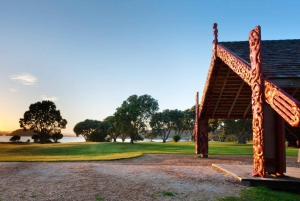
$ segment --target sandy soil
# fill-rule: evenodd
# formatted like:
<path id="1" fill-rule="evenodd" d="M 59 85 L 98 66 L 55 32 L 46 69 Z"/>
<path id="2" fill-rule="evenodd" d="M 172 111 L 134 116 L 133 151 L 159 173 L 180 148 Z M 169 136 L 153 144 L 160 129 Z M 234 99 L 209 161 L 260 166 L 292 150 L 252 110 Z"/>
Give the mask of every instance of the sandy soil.
<path id="1" fill-rule="evenodd" d="M 211 156 L 206 159 L 196 157 L 196 155 L 159 155 L 150 154 L 132 159 L 126 159 L 114 161 L 96 162 L 79 162 L 31 163 L 0 163 L 0 201 L 25 200 L 43 201 L 50 200 L 86 201 L 99 200 L 189 200 L 212 200 L 221 197 L 231 195 L 235 196 L 239 194 L 240 190 L 247 187 L 241 185 L 235 178 L 211 167 L 212 164 L 252 164 L 252 156 Z M 299 163 L 296 163 L 296 157 L 289 157 L 287 161 L 288 166 L 292 166 L 299 167 Z M 173 193 L 175 196 L 167 196 L 162 193 L 167 191 Z"/>

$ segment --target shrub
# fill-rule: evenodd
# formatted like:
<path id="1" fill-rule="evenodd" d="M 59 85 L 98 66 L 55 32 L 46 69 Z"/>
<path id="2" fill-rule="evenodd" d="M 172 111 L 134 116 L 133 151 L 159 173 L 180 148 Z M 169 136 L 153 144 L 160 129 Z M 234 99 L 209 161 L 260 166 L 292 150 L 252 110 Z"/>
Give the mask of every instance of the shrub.
<path id="1" fill-rule="evenodd" d="M 19 135 L 15 135 L 11 137 L 10 140 L 11 142 L 15 142 L 20 140 L 21 137 Z"/>
<path id="2" fill-rule="evenodd" d="M 227 142 L 233 142 L 237 141 L 236 136 L 231 134 L 232 135 L 228 135 L 225 140 Z"/>
<path id="3" fill-rule="evenodd" d="M 51 135 L 51 137 L 54 141 L 56 144 L 58 141 L 58 140 L 63 138 L 63 134 L 59 133 L 55 133 Z"/>
<path id="4" fill-rule="evenodd" d="M 172 138 L 174 142 L 176 142 L 180 141 L 181 137 L 178 135 L 174 135 Z"/>

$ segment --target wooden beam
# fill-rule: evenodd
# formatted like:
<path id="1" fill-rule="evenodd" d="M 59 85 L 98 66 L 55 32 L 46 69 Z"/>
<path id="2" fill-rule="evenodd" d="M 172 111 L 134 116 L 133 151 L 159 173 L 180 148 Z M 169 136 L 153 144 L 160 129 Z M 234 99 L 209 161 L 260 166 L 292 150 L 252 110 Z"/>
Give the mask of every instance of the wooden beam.
<path id="1" fill-rule="evenodd" d="M 229 76 L 231 70 L 228 66 L 228 70 L 222 86 L 221 92 L 219 94 L 217 101 L 215 105 L 214 111 L 212 115 L 212 119 L 214 116 L 216 111 L 220 100 L 226 84 L 228 76 Z"/>
<path id="2" fill-rule="evenodd" d="M 243 115 L 243 117 L 244 119 L 247 114 L 249 110 L 252 105 L 252 101 L 251 100 L 247 107 Z"/>
<path id="3" fill-rule="evenodd" d="M 207 112 L 210 106 L 211 101 L 212 99 L 212 95 L 214 92 L 215 86 L 219 77 L 221 70 L 223 67 L 224 63 L 222 61 L 219 65 L 219 68 L 216 76 L 214 80 L 211 92 L 209 95 L 208 101 L 205 113 L 206 116 L 207 114 Z"/>
<path id="4" fill-rule="evenodd" d="M 238 91 L 232 104 L 228 113 L 228 117 L 229 117 L 232 111 L 237 100 L 244 85 L 244 81 L 242 79 L 242 83 L 241 83 Z"/>

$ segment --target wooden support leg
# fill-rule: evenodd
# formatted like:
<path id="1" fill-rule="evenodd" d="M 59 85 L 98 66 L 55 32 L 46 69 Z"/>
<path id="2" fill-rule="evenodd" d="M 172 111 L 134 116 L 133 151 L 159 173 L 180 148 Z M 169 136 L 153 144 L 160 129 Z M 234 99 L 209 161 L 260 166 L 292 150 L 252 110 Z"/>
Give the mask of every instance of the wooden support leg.
<path id="1" fill-rule="evenodd" d="M 269 174 L 275 175 L 278 176 L 282 176 L 284 172 L 286 172 L 285 148 L 284 144 L 285 140 L 285 124 L 283 119 L 267 104 L 265 104 L 264 107 L 264 141 L 265 163 L 265 171 Z"/>
<path id="2" fill-rule="evenodd" d="M 199 151 L 200 157 L 205 158 L 209 157 L 208 156 L 208 120 L 206 119 L 201 119 L 199 123 L 199 132 L 198 130 L 199 138 L 198 136 L 199 142 Z"/>

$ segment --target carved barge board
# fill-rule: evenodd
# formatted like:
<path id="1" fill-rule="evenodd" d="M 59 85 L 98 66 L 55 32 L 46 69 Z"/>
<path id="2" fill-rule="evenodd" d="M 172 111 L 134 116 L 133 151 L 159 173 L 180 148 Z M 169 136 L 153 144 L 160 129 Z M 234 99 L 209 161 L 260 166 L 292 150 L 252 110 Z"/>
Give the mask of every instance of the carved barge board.
<path id="1" fill-rule="evenodd" d="M 294 127 L 299 125 L 300 121 L 300 103 L 290 95 L 285 92 L 269 80 L 263 78 L 265 87 L 264 94 L 265 92 L 265 99 L 268 104 L 280 115 L 284 118 L 284 120 Z M 229 67 L 238 75 L 250 86 L 251 76 L 251 67 L 245 62 L 241 60 L 236 56 L 224 47 L 218 43 L 217 52 L 217 56 Z M 207 87 L 205 84 L 205 90 Z M 210 73 L 212 71 L 210 68 Z M 207 91 L 204 91 L 204 95 L 205 93 Z M 203 102 L 203 96 L 202 99 Z M 202 106 L 202 101 L 201 104 Z"/>

